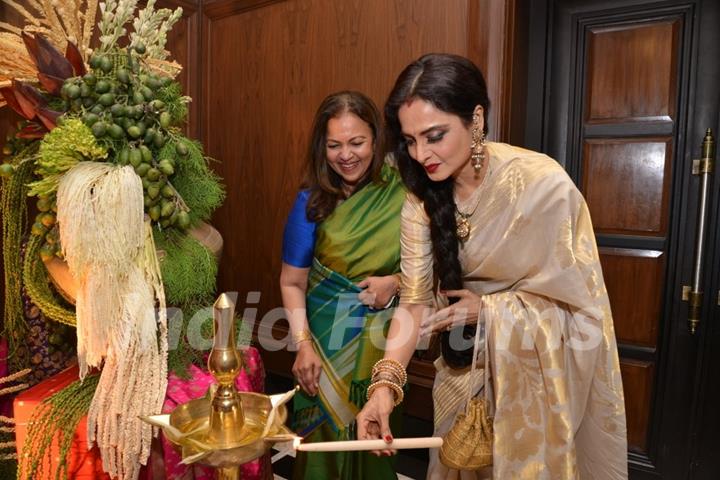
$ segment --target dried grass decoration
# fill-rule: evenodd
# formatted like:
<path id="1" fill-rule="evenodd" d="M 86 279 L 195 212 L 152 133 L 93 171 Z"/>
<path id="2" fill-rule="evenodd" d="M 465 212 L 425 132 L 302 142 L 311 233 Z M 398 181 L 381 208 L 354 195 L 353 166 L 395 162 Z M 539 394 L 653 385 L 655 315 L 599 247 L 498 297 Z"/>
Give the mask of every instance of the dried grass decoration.
<path id="1" fill-rule="evenodd" d="M 92 162 L 81 162 L 69 170 L 60 181 L 57 194 L 59 231 L 64 255 L 69 267 L 79 286 L 76 302 L 78 351 L 81 378 L 88 374 L 88 368 L 102 368 L 100 380 L 88 414 L 89 443 L 98 442 L 106 472 L 120 480 L 137 478 L 141 464 L 145 464 L 150 452 L 152 428 L 138 419 L 139 415 L 153 414 L 161 410 L 167 382 L 167 323 L 164 292 L 150 224 L 144 219 L 142 182 L 131 167 Z"/>

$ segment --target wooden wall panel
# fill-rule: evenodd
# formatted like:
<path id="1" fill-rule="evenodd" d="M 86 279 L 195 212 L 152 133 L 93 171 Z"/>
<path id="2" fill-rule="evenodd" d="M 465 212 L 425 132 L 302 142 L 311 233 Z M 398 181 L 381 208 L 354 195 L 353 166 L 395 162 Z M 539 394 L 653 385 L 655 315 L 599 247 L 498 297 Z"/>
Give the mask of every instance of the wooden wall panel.
<path id="1" fill-rule="evenodd" d="M 646 448 L 650 411 L 654 378 L 654 365 L 649 362 L 622 359 L 620 366 L 623 382 L 625 400 L 629 450 L 640 453 L 644 453 Z"/>
<path id="2" fill-rule="evenodd" d="M 514 50 L 523 50 L 515 44 L 515 32 L 523 28 L 515 22 L 518 12 L 517 5 L 527 3 L 514 0 L 485 0 L 479 1 L 469 0 L 466 15 L 468 22 L 467 49 L 464 55 L 473 60 L 483 71 L 486 81 L 491 102 L 490 115 L 488 122 L 488 138 L 506 142 L 514 132 L 511 131 L 511 110 L 524 100 L 512 89 L 513 78 L 524 74 L 513 60 Z"/>
<path id="3" fill-rule="evenodd" d="M 656 347 L 661 308 L 665 262 L 665 255 L 661 251 L 624 249 L 600 247 L 600 258 L 613 316 L 615 331 L 618 342 L 648 347 Z"/>
<path id="4" fill-rule="evenodd" d="M 671 140 L 666 138 L 645 138 L 641 139 L 622 139 L 588 140 L 584 143 L 583 156 L 583 190 L 587 200 L 596 233 L 621 233 L 637 235 L 664 235 L 667 228 L 667 213 L 669 193 L 672 152 L 670 146 Z"/>
<path id="5" fill-rule="evenodd" d="M 604 122 L 621 120 L 644 121 L 668 120 L 674 117 L 677 70 L 676 57 L 664 53 L 674 51 L 678 40 L 680 20 L 671 20 L 621 27 L 617 26 L 589 29 L 588 97 L 587 122 Z M 616 95 L 619 90 L 624 95 Z"/>

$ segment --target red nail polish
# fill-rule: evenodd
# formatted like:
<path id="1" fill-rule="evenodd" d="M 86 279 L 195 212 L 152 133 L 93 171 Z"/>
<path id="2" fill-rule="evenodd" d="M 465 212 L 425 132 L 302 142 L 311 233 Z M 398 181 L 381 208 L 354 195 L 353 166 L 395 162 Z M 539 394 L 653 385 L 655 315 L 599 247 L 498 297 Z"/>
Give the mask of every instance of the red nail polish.
<path id="1" fill-rule="evenodd" d="M 393 440 L 392 436 L 388 435 L 387 434 L 384 438 L 385 442 L 387 443 L 391 443 Z"/>

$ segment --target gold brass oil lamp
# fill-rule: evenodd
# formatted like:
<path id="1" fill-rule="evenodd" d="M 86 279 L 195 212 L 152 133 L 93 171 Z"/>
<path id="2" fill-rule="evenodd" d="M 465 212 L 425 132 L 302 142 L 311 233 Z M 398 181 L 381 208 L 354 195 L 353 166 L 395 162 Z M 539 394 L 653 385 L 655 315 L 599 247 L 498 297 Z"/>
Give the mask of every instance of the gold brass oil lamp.
<path id="1" fill-rule="evenodd" d="M 235 386 L 235 380 L 242 367 L 242 358 L 236 347 L 235 339 L 234 304 L 228 295 L 223 292 L 215 302 L 213 315 L 214 325 L 213 347 L 208 359 L 208 369 L 218 383 L 211 386 L 205 396 L 178 406 L 169 414 L 147 416 L 143 420 L 162 429 L 167 438 L 181 449 L 184 464 L 198 463 L 216 468 L 219 480 L 238 480 L 240 476 L 239 466 L 263 455 L 276 442 L 292 440 L 295 436 L 285 425 L 287 410 L 285 403 L 294 395 L 295 389 L 283 394 L 270 396 L 249 392 L 238 392 Z"/>

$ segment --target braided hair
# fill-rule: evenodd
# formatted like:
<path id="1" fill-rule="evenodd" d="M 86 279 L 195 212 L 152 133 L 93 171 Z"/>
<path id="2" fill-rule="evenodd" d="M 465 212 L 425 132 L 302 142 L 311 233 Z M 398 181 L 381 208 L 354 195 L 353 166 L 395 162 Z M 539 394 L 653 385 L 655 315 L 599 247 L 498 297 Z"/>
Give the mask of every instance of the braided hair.
<path id="1" fill-rule="evenodd" d="M 463 289 L 461 268 L 458 256 L 459 246 L 456 230 L 454 191 L 454 181 L 451 177 L 441 181 L 431 181 L 421 164 L 410 157 L 403 135 L 398 113 L 402 105 L 414 99 L 427 101 L 442 111 L 459 116 L 465 126 L 471 126 L 474 109 L 479 105 L 483 108 L 485 132 L 487 131 L 487 116 L 490 105 L 486 84 L 481 72 L 469 59 L 451 54 L 427 54 L 406 67 L 398 78 L 389 96 L 384 109 L 388 147 L 395 154 L 403 181 L 409 190 L 420 199 L 429 218 L 435 270 L 443 290 Z M 471 364 L 472 348 L 460 351 L 450 347 L 450 332 L 442 332 L 441 337 L 442 356 L 452 368 L 461 368 Z M 475 326 L 463 326 L 464 338 L 473 338 Z M 455 303 L 458 298 L 450 298 L 450 303 Z"/>

